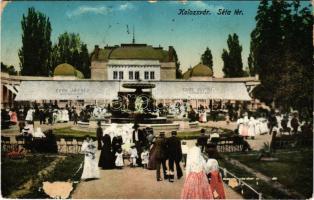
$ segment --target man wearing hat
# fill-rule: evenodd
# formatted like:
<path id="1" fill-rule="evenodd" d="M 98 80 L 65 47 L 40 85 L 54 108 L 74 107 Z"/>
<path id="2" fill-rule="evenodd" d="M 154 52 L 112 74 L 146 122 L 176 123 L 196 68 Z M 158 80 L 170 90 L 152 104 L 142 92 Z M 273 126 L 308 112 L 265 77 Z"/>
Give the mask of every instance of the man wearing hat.
<path id="1" fill-rule="evenodd" d="M 180 179 L 183 175 L 180 165 L 180 162 L 182 158 L 182 151 L 180 139 L 176 137 L 177 133 L 176 131 L 172 131 L 171 134 L 172 136 L 169 138 L 167 140 L 168 153 L 169 161 L 170 174 L 169 179 L 170 182 L 173 182 L 174 176 L 174 162 L 176 166 L 177 175 L 177 178 Z"/>
<path id="2" fill-rule="evenodd" d="M 199 139 L 199 141 L 201 148 L 201 152 L 204 152 L 205 148 L 205 147 L 207 144 L 208 138 L 209 140 L 208 136 L 205 135 L 205 129 L 201 129 L 201 131 L 200 135 L 198 139 Z"/>
<path id="3" fill-rule="evenodd" d="M 132 136 L 132 140 L 136 147 L 138 155 L 137 163 L 140 167 L 141 163 L 141 156 L 140 156 L 142 152 L 142 146 L 144 143 L 144 134 L 142 130 L 138 129 L 139 127 L 139 126 L 136 122 L 133 126 L 134 131 L 133 132 Z"/>
<path id="4" fill-rule="evenodd" d="M 161 164 L 163 168 L 164 178 L 165 179 L 167 179 L 167 169 L 166 165 L 167 151 L 167 145 L 165 136 L 165 132 L 160 132 L 160 134 L 157 138 L 155 142 L 155 149 L 156 167 L 156 175 L 157 181 L 161 181 L 160 172 Z"/>

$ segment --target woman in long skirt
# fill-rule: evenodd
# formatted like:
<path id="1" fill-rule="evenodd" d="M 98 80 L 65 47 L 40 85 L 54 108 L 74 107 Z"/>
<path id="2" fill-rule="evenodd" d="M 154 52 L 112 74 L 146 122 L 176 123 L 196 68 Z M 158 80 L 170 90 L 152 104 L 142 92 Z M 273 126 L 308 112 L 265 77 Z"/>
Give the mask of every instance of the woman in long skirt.
<path id="1" fill-rule="evenodd" d="M 210 182 L 210 186 L 213 193 L 218 195 L 213 197 L 216 199 L 224 199 L 226 198 L 225 195 L 223 183 L 219 170 L 219 168 L 218 161 L 215 159 L 208 159 L 207 163 L 207 167 L 209 171 Z"/>
<path id="2" fill-rule="evenodd" d="M 155 144 L 152 144 L 151 147 L 149 154 L 149 159 L 147 169 L 152 170 L 156 170 L 156 151 Z"/>
<path id="3" fill-rule="evenodd" d="M 99 170 L 97 165 L 96 156 L 96 145 L 95 145 L 93 140 L 88 136 L 86 136 L 86 138 L 82 145 L 81 150 L 85 155 L 84 161 L 84 165 L 83 172 L 81 178 L 82 180 L 98 178 L 100 177 L 99 174 Z"/>
<path id="4" fill-rule="evenodd" d="M 111 139 L 109 135 L 107 134 L 105 134 L 102 139 L 103 143 L 102 149 L 101 152 L 98 166 L 101 167 L 103 168 L 101 169 L 113 169 L 114 167 L 114 156 L 111 150 Z"/>
<path id="5" fill-rule="evenodd" d="M 213 195 L 206 175 L 207 173 L 206 163 L 203 157 L 202 157 L 200 148 L 198 146 L 194 146 L 196 147 L 191 148 L 187 156 L 186 173 L 186 177 L 185 181 L 181 195 L 181 199 L 213 199 Z"/>

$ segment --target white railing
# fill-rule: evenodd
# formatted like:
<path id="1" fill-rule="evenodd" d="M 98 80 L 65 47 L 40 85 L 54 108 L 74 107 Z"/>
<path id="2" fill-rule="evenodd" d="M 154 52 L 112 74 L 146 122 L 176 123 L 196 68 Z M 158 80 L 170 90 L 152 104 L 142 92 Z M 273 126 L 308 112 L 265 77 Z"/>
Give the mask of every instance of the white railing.
<path id="1" fill-rule="evenodd" d="M 224 180 L 222 181 L 230 180 L 230 177 L 236 179 L 239 184 L 239 185 L 247 187 L 251 192 L 256 194 L 256 198 L 257 196 L 259 200 L 263 199 L 262 198 L 262 193 L 261 193 L 254 189 L 254 188 L 244 181 L 243 180 L 243 179 L 236 176 L 225 168 L 219 167 L 220 173 L 224 174 L 223 175 L 222 179 Z M 204 154 L 203 153 L 203 157 L 206 159 L 204 160 L 208 160 L 208 156 Z M 242 194 L 243 196 L 243 192 L 241 192 Z M 254 179 L 253 177 L 252 179 Z"/>
<path id="2" fill-rule="evenodd" d="M 226 178 L 230 176 L 238 181 L 239 185 L 245 186 L 251 191 L 256 194 L 257 197 L 258 195 L 258 199 L 261 200 L 262 198 L 262 193 L 261 193 L 257 191 L 251 186 L 240 178 L 239 178 L 225 168 L 219 167 L 220 170 L 223 174 L 223 180 L 230 180 L 230 178 Z"/>

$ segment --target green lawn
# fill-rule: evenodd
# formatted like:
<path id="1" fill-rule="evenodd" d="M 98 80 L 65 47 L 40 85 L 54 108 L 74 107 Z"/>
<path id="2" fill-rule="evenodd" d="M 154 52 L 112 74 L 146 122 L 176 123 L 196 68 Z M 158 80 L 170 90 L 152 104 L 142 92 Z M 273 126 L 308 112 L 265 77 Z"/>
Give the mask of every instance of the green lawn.
<path id="1" fill-rule="evenodd" d="M 67 127 L 63 128 L 53 129 L 53 133 L 57 136 L 55 137 L 85 137 L 83 136 L 88 135 L 92 137 L 96 138 L 96 133 L 94 132 L 88 132 L 76 130 L 71 129 L 71 127 Z"/>
<path id="2" fill-rule="evenodd" d="M 56 157 L 45 157 L 44 155 L 40 155 L 38 156 L 28 156 L 22 159 L 18 159 L 18 160 L 6 158 L 2 158 L 1 163 L 1 184 L 2 196 L 7 197 L 12 191 L 17 190 L 20 185 L 27 181 L 31 178 L 37 175 L 38 172 L 48 166 L 55 158 Z"/>
<path id="3" fill-rule="evenodd" d="M 96 134 L 95 132 L 82 131 L 76 130 L 71 129 L 71 127 L 64 127 L 66 128 L 62 128 L 54 129 L 53 132 L 57 137 L 83 137 L 86 135 L 88 135 L 95 138 Z M 178 132 L 177 136 L 181 139 L 189 140 L 190 139 L 196 139 L 198 138 L 200 134 L 200 130 L 196 130 L 198 131 L 190 131 Z M 230 131 L 226 130 L 223 130 L 225 133 L 230 134 Z"/>
<path id="4" fill-rule="evenodd" d="M 313 188 L 313 149 L 301 149 L 297 151 L 278 150 L 273 156 L 280 160 L 271 162 L 259 161 L 257 159 L 257 154 L 253 155 L 238 154 L 230 154 L 227 156 L 238 160 L 242 163 L 270 177 L 277 177 L 279 182 L 284 185 L 308 197 L 312 196 Z"/>
<path id="5" fill-rule="evenodd" d="M 185 132 L 178 132 L 177 135 L 178 138 L 187 140 L 190 139 L 197 139 L 198 136 L 199 138 L 200 132 L 201 131 L 187 131 Z"/>

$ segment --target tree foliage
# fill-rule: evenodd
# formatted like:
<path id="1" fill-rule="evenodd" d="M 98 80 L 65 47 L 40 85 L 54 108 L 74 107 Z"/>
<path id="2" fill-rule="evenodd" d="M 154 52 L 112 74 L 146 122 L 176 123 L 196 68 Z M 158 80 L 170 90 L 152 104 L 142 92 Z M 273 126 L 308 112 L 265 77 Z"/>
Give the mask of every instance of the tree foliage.
<path id="1" fill-rule="evenodd" d="M 48 76 L 51 72 L 50 56 L 51 52 L 51 42 L 50 38 L 51 34 L 51 25 L 49 19 L 42 13 L 37 11 L 33 8 L 29 8 L 28 11 L 27 16 L 23 15 L 21 23 L 22 29 L 22 46 L 19 52 L 21 75 L 41 76 Z"/>
<path id="2" fill-rule="evenodd" d="M 256 17 L 256 27 L 251 34 L 251 39 L 250 54 L 248 60 L 250 73 L 258 73 L 262 84 L 254 93 L 256 97 L 267 103 L 274 102 L 277 106 L 287 111 L 291 108 L 299 110 L 304 117 L 310 116 L 313 111 L 313 97 L 312 93 L 313 85 L 313 75 L 312 57 L 313 53 L 312 38 L 312 28 L 313 20 L 310 9 L 311 5 L 302 7 L 299 0 L 295 0 L 291 2 L 273 0 L 271 3 L 266 0 L 261 0 Z M 267 92 L 268 96 L 263 95 Z"/>
<path id="3" fill-rule="evenodd" d="M 227 43 L 229 52 L 225 49 L 223 49 L 222 58 L 224 63 L 223 66 L 224 77 L 240 77 L 244 76 L 242 59 L 241 55 L 242 51 L 242 46 L 240 45 L 238 35 L 234 33 L 233 35 L 228 35 Z"/>
<path id="4" fill-rule="evenodd" d="M 4 72 L 8 73 L 10 75 L 17 75 L 17 71 L 16 71 L 14 66 L 12 65 L 8 66 L 2 62 L 1 63 L 1 71 Z"/>
<path id="5" fill-rule="evenodd" d="M 58 64 L 67 63 L 73 65 L 77 70 L 81 71 L 84 75 L 85 79 L 90 77 L 90 57 L 88 52 L 87 45 L 82 42 L 80 38 L 79 34 L 65 32 L 58 37 L 58 42 L 53 46 L 52 51 L 52 62 L 54 69 Z"/>
<path id="6" fill-rule="evenodd" d="M 213 59 L 212 55 L 211 50 L 207 47 L 205 51 L 202 55 L 201 57 L 202 63 L 203 64 L 207 66 L 212 70 L 213 70 Z"/>
<path id="7" fill-rule="evenodd" d="M 176 53 L 175 49 L 173 49 L 174 53 L 173 51 L 174 55 L 174 59 L 176 68 L 176 79 L 182 79 L 183 76 L 182 71 L 180 68 L 180 63 L 178 59 L 177 53 Z"/>

